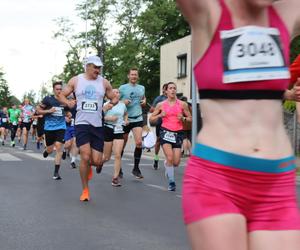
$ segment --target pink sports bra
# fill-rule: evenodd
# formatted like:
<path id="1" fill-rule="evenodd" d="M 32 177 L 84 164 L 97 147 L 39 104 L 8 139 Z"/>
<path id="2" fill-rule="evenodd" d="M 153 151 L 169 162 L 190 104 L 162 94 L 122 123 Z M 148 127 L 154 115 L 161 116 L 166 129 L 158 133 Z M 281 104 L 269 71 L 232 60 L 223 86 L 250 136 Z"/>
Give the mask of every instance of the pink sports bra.
<path id="1" fill-rule="evenodd" d="M 171 107 L 168 101 L 168 100 L 163 101 L 162 104 L 162 109 L 166 114 L 162 119 L 162 128 L 164 128 L 171 131 L 180 131 L 183 129 L 183 125 L 182 121 L 178 119 L 178 115 L 181 114 L 183 114 L 183 108 L 179 100 L 177 99 L 175 104 L 172 106 Z"/>
<path id="2" fill-rule="evenodd" d="M 203 56 L 194 67 L 195 78 L 197 82 L 200 96 L 201 99 L 205 98 L 218 99 L 281 99 L 285 90 L 288 86 L 289 82 L 288 76 L 286 77 L 269 78 L 266 80 L 247 80 L 224 83 L 224 76 L 225 60 L 230 56 L 230 52 L 224 58 L 224 42 L 221 38 L 221 31 L 234 30 L 230 13 L 223 0 L 220 0 L 220 4 L 222 9 L 221 17 L 217 28 L 209 47 Z M 289 56 L 289 33 L 283 22 L 271 5 L 268 9 L 269 22 L 270 28 L 278 28 L 280 35 L 278 35 L 277 44 L 280 49 L 280 53 L 281 60 L 285 64 L 281 67 L 266 68 L 258 69 L 270 71 L 275 70 L 288 70 Z M 248 45 L 249 58 L 255 54 L 253 50 L 254 46 L 250 41 Z M 271 48 L 264 47 L 260 48 L 260 53 L 272 53 Z M 246 69 L 231 70 L 231 73 L 236 74 L 248 70 L 247 66 Z M 227 40 L 233 39 L 237 39 L 232 37 Z M 250 69 L 250 74 L 254 69 Z M 242 55 L 240 51 L 238 56 Z M 240 47 L 244 46 L 239 44 Z"/>

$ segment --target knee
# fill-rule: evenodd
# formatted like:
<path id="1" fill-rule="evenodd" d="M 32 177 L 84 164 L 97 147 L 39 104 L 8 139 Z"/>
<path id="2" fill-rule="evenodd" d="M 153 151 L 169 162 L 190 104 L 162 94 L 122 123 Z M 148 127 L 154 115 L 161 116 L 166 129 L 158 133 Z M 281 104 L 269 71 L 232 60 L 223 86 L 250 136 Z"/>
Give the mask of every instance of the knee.
<path id="1" fill-rule="evenodd" d="M 86 153 L 81 153 L 80 157 L 82 161 L 87 162 L 90 160 L 90 154 Z"/>
<path id="2" fill-rule="evenodd" d="M 115 160 L 116 160 L 120 161 L 121 159 L 121 154 L 115 154 Z"/>
<path id="3" fill-rule="evenodd" d="M 142 148 L 142 140 L 138 140 L 137 142 L 136 140 L 136 147 L 138 148 Z"/>

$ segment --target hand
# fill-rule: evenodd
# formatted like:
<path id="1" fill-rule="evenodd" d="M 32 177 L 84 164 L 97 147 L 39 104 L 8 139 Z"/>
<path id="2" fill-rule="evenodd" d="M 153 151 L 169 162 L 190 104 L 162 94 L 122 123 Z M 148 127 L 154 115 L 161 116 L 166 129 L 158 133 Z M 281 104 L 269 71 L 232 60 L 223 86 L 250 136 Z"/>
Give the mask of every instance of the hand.
<path id="1" fill-rule="evenodd" d="M 178 114 L 177 116 L 178 120 L 183 121 L 184 116 L 182 114 Z"/>
<path id="2" fill-rule="evenodd" d="M 298 78 L 292 89 L 293 100 L 299 102 L 300 100 L 300 78 Z"/>
<path id="3" fill-rule="evenodd" d="M 76 100 L 68 100 L 67 105 L 69 108 L 73 108 L 76 104 Z"/>
<path id="4" fill-rule="evenodd" d="M 140 101 L 141 106 L 144 106 L 146 103 L 146 99 L 145 98 Z"/>
<path id="5" fill-rule="evenodd" d="M 47 111 L 49 112 L 47 113 L 53 113 L 57 110 L 55 109 L 57 108 L 53 107 Z"/>
<path id="6" fill-rule="evenodd" d="M 114 104 L 110 102 L 108 103 L 103 107 L 103 111 L 106 112 L 107 112 L 107 111 L 112 109 L 114 105 Z"/>
<path id="7" fill-rule="evenodd" d="M 131 102 L 132 101 L 128 99 L 124 99 L 123 101 L 126 106 L 130 104 Z"/>
<path id="8" fill-rule="evenodd" d="M 126 127 L 129 123 L 130 122 L 126 119 L 124 122 L 124 124 Z"/>
<path id="9" fill-rule="evenodd" d="M 166 116 L 166 112 L 161 110 L 160 115 L 160 117 L 165 117 Z"/>

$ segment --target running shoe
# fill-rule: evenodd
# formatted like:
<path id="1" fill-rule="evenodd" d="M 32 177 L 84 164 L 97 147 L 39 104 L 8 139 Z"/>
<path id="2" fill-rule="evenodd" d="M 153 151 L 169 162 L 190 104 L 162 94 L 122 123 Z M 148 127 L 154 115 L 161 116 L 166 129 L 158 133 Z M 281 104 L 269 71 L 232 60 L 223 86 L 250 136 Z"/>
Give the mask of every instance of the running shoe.
<path id="1" fill-rule="evenodd" d="M 169 191 L 175 191 L 176 189 L 176 185 L 174 181 L 170 182 L 169 181 L 168 190 Z"/>
<path id="2" fill-rule="evenodd" d="M 91 180 L 93 176 L 93 170 L 91 165 L 90 168 L 88 176 L 88 180 Z"/>
<path id="3" fill-rule="evenodd" d="M 67 155 L 66 151 L 63 151 L 62 155 L 62 159 L 65 160 L 66 159 L 66 155 Z"/>
<path id="4" fill-rule="evenodd" d="M 122 179 L 124 174 L 123 173 L 122 168 L 120 168 L 119 174 L 119 178 L 121 178 Z"/>
<path id="5" fill-rule="evenodd" d="M 75 162 L 71 162 L 70 166 L 71 164 L 71 168 L 75 169 L 76 167 L 76 166 Z"/>
<path id="6" fill-rule="evenodd" d="M 113 178 L 112 181 L 111 185 L 112 183 L 112 186 L 117 187 L 121 186 L 121 181 L 120 183 L 118 176 L 117 178 Z"/>
<path id="7" fill-rule="evenodd" d="M 28 149 L 27 148 L 27 144 L 24 144 L 23 149 L 24 150 Z"/>
<path id="8" fill-rule="evenodd" d="M 159 164 L 158 166 L 159 161 L 158 160 L 154 160 L 153 168 L 154 170 L 158 170 L 159 168 Z"/>
<path id="9" fill-rule="evenodd" d="M 143 179 L 144 178 L 142 174 L 141 173 L 140 169 L 139 168 L 135 168 L 132 170 L 132 174 L 137 178 L 135 179 Z"/>
<path id="10" fill-rule="evenodd" d="M 101 173 L 103 165 L 103 162 L 101 165 L 97 166 L 96 167 L 96 173 L 99 174 Z"/>
<path id="11" fill-rule="evenodd" d="M 15 142 L 13 141 L 11 141 L 11 147 L 15 147 Z"/>
<path id="12" fill-rule="evenodd" d="M 5 144 L 4 139 L 2 142 L 2 146 L 6 145 Z"/>
<path id="13" fill-rule="evenodd" d="M 47 158 L 49 154 L 48 153 L 46 150 L 46 148 L 43 153 L 43 157 L 46 158 Z"/>
<path id="14" fill-rule="evenodd" d="M 54 174 L 52 178 L 55 180 L 61 180 L 62 179 L 58 173 L 57 173 L 55 174 Z"/>
<path id="15" fill-rule="evenodd" d="M 80 201 L 89 201 L 90 199 L 89 193 L 89 189 L 87 188 L 83 190 L 81 196 L 80 197 Z"/>

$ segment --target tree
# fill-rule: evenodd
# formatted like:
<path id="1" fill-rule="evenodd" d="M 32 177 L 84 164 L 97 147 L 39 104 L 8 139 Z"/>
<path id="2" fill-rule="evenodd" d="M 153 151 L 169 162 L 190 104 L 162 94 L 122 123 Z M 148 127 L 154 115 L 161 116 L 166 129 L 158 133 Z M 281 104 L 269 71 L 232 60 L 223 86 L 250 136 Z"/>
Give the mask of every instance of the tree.
<path id="1" fill-rule="evenodd" d="M 5 78 L 5 74 L 1 68 L 0 69 L 0 107 L 6 106 L 10 106 L 11 104 L 11 97 L 9 87 Z"/>
<path id="2" fill-rule="evenodd" d="M 32 105 L 36 105 L 36 92 L 32 89 L 30 90 L 29 91 L 24 93 L 23 96 L 22 101 L 24 101 L 24 99 L 29 99 L 29 100 Z"/>

